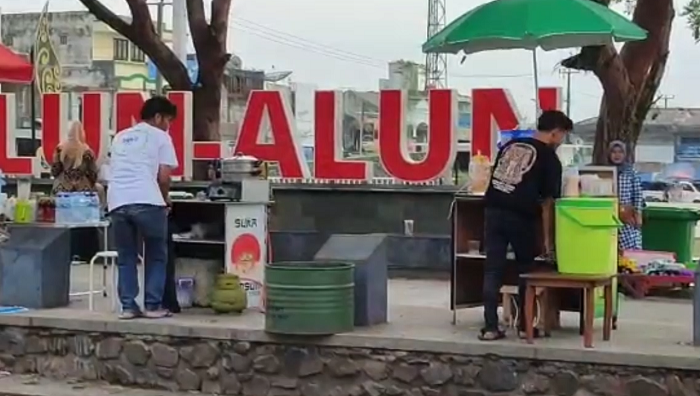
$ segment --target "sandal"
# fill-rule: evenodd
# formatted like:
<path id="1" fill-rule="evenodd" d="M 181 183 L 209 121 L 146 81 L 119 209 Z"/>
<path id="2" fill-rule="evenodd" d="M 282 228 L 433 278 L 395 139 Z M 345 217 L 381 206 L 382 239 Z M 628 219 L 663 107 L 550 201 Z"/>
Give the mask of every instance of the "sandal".
<path id="1" fill-rule="evenodd" d="M 500 340 L 506 338 L 506 334 L 503 330 L 497 329 L 498 330 L 493 330 L 481 329 L 478 339 L 481 341 L 495 341 Z"/>
<path id="2" fill-rule="evenodd" d="M 534 328 L 533 338 L 535 338 L 536 339 L 541 337 L 540 329 L 538 328 Z M 527 337 L 526 332 L 523 330 L 519 330 L 518 333 L 519 338 L 522 339 L 526 339 Z"/>

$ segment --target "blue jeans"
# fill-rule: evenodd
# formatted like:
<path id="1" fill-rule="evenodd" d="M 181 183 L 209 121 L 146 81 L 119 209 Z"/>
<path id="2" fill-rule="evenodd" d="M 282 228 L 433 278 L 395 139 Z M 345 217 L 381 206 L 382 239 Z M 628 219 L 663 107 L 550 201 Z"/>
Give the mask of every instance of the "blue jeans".
<path id="1" fill-rule="evenodd" d="M 485 230 L 484 230 L 486 258 L 484 270 L 483 292 L 485 331 L 498 331 L 498 316 L 497 312 L 501 296 L 500 291 L 503 284 L 507 265 L 509 265 L 507 257 L 508 245 L 510 245 L 515 255 L 515 265 L 518 276 L 518 285 L 519 329 L 524 330 L 524 297 L 526 285 L 525 281 L 519 278 L 521 274 L 527 273 L 531 270 L 538 251 L 537 240 L 537 232 L 538 228 L 537 219 L 528 218 L 509 210 L 494 208 L 487 208 L 485 212 Z"/>
<path id="2" fill-rule="evenodd" d="M 120 207 L 110 213 L 114 230 L 116 248 L 118 253 L 118 293 L 123 311 L 139 312 L 140 308 L 135 300 L 139 292 L 137 265 L 138 256 L 141 251 L 139 241 L 139 236 L 143 239 L 145 250 L 145 279 L 144 308 L 148 311 L 154 311 L 161 308 L 165 285 L 167 260 L 167 207 L 142 204 L 134 204 Z"/>

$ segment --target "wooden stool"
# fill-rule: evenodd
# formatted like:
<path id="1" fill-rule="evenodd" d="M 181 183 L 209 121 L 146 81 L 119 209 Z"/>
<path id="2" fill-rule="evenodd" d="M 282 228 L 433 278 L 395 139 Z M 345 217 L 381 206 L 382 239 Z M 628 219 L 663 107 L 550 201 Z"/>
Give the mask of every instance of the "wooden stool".
<path id="1" fill-rule="evenodd" d="M 533 325 L 536 293 L 536 288 L 563 288 L 583 290 L 584 297 L 583 310 L 584 317 L 583 328 L 584 347 L 593 348 L 592 338 L 594 317 L 595 288 L 604 287 L 604 302 L 603 341 L 609 341 L 611 336 L 613 308 L 613 295 L 612 288 L 614 275 L 577 275 L 552 272 L 550 273 L 533 273 L 520 275 L 527 283 L 525 301 L 525 315 L 526 337 L 528 343 L 533 343 L 534 335 Z M 545 320 L 545 334 L 549 333 L 550 321 Z"/>

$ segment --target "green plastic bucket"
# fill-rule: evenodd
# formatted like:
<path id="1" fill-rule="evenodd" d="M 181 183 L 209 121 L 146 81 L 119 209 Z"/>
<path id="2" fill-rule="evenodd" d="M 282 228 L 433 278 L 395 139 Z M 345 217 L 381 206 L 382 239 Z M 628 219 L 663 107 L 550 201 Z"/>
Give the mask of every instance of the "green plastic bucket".
<path id="1" fill-rule="evenodd" d="M 557 200 L 555 207 L 555 239 L 558 270 L 563 273 L 578 274 L 614 274 L 617 270 L 617 258 L 618 254 L 617 231 L 621 225 L 617 213 L 617 200 L 613 198 L 564 198 Z"/>

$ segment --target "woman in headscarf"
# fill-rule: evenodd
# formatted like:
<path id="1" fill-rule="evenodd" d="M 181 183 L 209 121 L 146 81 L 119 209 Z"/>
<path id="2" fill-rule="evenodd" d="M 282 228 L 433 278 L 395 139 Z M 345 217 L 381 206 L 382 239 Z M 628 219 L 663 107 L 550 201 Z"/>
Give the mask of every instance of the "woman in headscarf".
<path id="1" fill-rule="evenodd" d="M 643 199 L 641 181 L 638 175 L 632 166 L 628 161 L 627 145 L 621 141 L 617 140 L 610 143 L 609 148 L 609 159 L 611 164 L 617 167 L 618 179 L 618 192 L 620 219 L 623 223 L 623 227 L 619 230 L 618 241 L 620 251 L 631 250 L 638 250 L 642 249 L 642 236 L 641 232 L 642 216 L 641 216 L 644 203 Z"/>
<path id="2" fill-rule="evenodd" d="M 96 184 L 98 176 L 98 169 L 94 154 L 85 141 L 85 133 L 82 124 L 76 121 L 72 123 L 67 139 L 59 144 L 54 152 L 51 173 L 55 179 L 52 192 L 55 194 L 61 192 L 97 192 L 98 188 Z"/>

